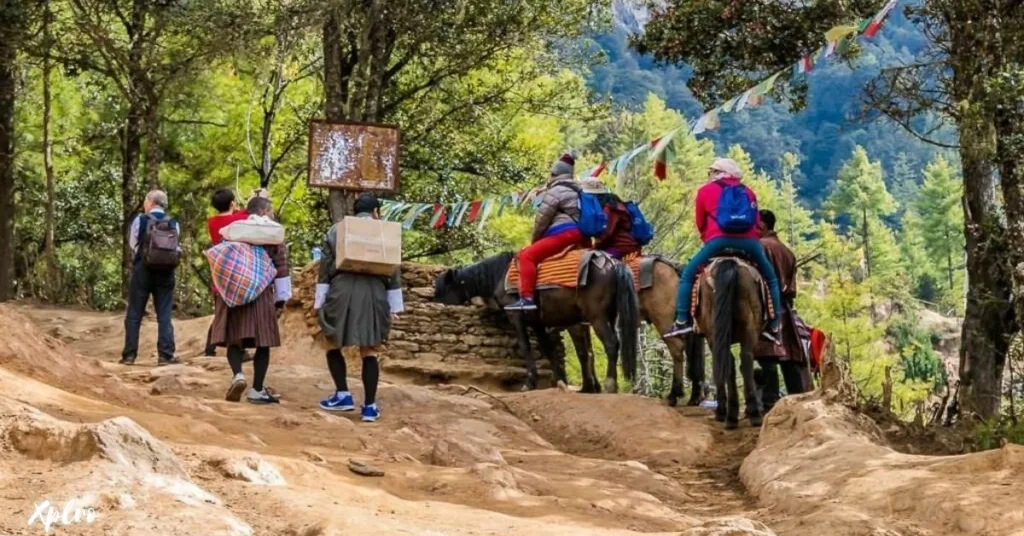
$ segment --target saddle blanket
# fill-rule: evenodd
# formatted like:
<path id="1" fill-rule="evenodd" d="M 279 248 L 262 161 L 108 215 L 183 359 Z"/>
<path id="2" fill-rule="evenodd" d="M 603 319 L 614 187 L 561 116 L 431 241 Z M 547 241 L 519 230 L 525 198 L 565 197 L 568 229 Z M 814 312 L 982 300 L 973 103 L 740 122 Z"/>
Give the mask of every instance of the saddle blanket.
<path id="1" fill-rule="evenodd" d="M 556 288 L 577 288 L 586 284 L 588 269 L 590 264 L 600 258 L 610 262 L 612 258 L 597 250 L 581 249 L 568 249 L 544 261 L 538 267 L 537 290 Z M 514 293 L 518 291 L 519 275 L 518 259 L 510 265 L 505 280 L 505 287 L 507 292 Z M 641 289 L 641 256 L 634 256 L 623 260 L 630 268 L 633 273 L 634 283 L 637 289 Z"/>
<path id="2" fill-rule="evenodd" d="M 770 290 L 757 268 L 745 260 L 733 257 L 718 257 L 711 260 L 698 274 L 692 291 L 690 311 L 692 318 L 698 318 L 698 312 L 702 300 L 711 296 L 704 296 L 701 291 L 704 281 L 710 279 L 712 289 L 714 288 L 712 276 L 715 268 L 722 260 L 729 259 L 737 262 L 741 270 L 745 270 L 753 276 L 758 283 L 761 291 L 760 296 L 764 321 L 769 320 L 773 315 L 774 307 L 770 295 Z M 695 326 L 698 332 L 700 331 L 699 326 Z"/>

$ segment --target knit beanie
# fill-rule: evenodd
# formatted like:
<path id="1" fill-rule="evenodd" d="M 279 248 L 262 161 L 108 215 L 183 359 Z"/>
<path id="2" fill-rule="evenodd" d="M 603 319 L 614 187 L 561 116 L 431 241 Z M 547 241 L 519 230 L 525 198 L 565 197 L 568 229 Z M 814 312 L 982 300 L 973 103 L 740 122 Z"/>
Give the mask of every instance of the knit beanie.
<path id="1" fill-rule="evenodd" d="M 552 168 L 551 173 L 552 177 L 564 175 L 574 175 L 575 156 L 570 153 L 565 153 L 556 160 Z"/>

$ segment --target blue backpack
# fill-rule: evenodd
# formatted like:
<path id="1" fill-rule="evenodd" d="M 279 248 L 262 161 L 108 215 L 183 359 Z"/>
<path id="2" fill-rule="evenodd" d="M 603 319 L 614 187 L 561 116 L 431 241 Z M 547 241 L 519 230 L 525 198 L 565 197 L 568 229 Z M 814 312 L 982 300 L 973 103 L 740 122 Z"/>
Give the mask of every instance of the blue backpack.
<path id="1" fill-rule="evenodd" d="M 630 217 L 631 224 L 630 233 L 633 238 L 642 246 L 650 243 L 654 236 L 654 228 L 646 219 L 636 202 L 628 201 L 624 203 Z"/>
<path id="2" fill-rule="evenodd" d="M 579 201 L 580 217 L 578 222 L 578 226 L 583 236 L 588 238 L 592 238 L 600 236 L 607 230 L 608 222 L 608 217 L 603 210 L 597 195 L 581 192 L 579 194 Z"/>
<path id="3" fill-rule="evenodd" d="M 748 195 L 746 187 L 742 184 L 728 185 L 720 181 L 715 182 L 722 190 L 718 203 L 716 215 L 716 223 L 723 232 L 731 234 L 742 234 L 752 229 L 756 225 L 758 214 L 758 208 L 756 202 Z"/>

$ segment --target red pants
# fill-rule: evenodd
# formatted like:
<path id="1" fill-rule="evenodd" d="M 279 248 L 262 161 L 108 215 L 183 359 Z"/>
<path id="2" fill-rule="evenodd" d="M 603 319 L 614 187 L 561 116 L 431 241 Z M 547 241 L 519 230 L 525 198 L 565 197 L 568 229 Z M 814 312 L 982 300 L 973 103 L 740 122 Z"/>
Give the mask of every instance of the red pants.
<path id="1" fill-rule="evenodd" d="M 519 267 L 519 289 L 520 297 L 524 299 L 533 299 L 538 277 L 537 267 L 540 262 L 555 255 L 572 246 L 589 247 L 589 241 L 585 240 L 579 229 L 574 229 L 543 238 L 521 250 L 518 257 Z"/>

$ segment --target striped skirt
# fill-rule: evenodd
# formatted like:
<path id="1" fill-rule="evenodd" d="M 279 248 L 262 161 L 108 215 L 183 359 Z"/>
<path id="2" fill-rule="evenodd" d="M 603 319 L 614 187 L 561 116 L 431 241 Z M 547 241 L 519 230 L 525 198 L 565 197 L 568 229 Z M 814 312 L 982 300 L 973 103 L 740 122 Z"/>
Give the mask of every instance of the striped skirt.
<path id="1" fill-rule="evenodd" d="M 215 299 L 215 313 L 211 331 L 211 344 L 218 346 L 236 346 L 245 348 L 268 347 L 277 347 L 281 345 L 281 341 L 275 305 L 275 287 L 271 284 L 254 302 L 238 307 L 229 307 L 218 295 Z"/>

